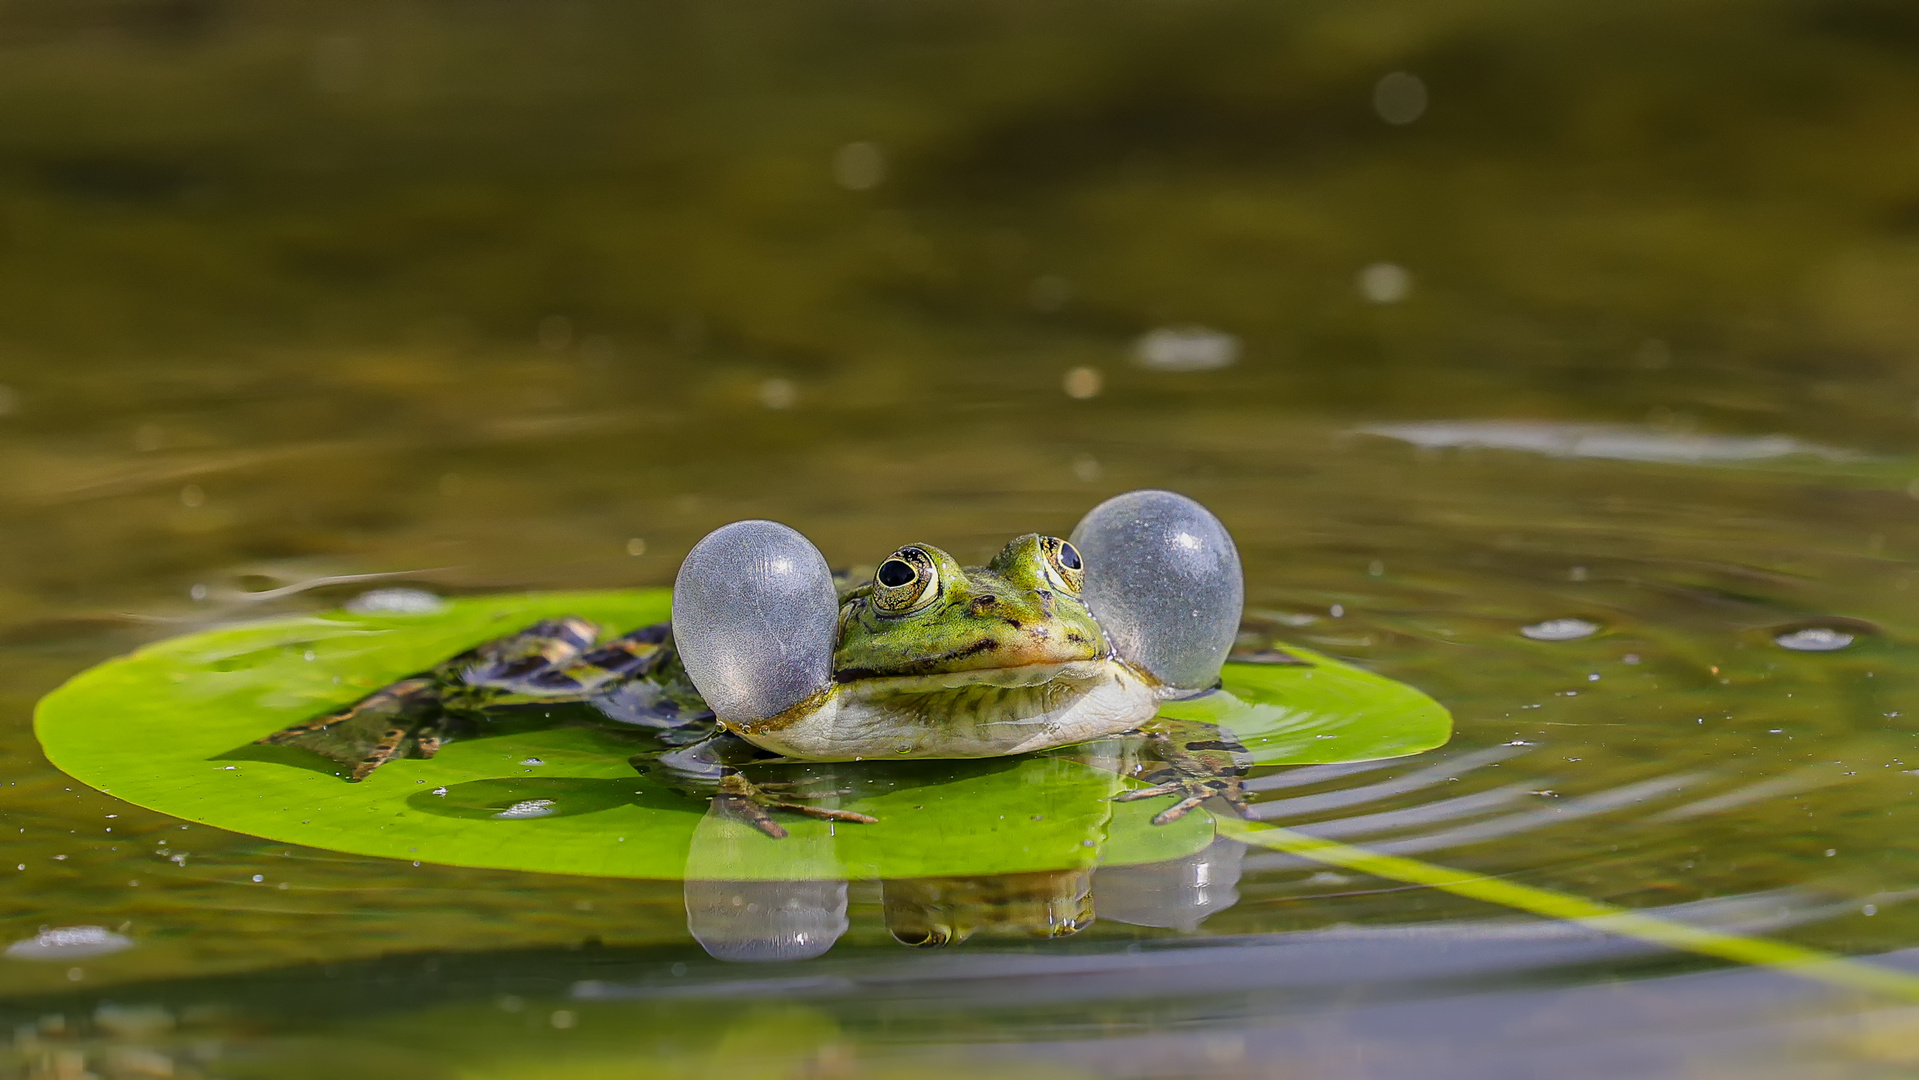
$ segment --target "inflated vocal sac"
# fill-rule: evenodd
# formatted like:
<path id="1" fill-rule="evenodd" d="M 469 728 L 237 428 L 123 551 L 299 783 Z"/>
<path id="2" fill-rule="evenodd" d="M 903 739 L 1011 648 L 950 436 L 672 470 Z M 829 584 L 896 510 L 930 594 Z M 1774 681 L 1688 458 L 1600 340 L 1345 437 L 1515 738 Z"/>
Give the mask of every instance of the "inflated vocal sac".
<path id="1" fill-rule="evenodd" d="M 1161 490 L 1138 490 L 1110 498 L 1087 513 L 1070 536 L 1084 562 L 1083 598 L 1122 658 L 1159 680 L 1174 692 L 1197 692 L 1214 686 L 1237 633 L 1243 604 L 1243 576 L 1237 549 L 1223 524 L 1202 505 L 1180 494 Z"/>
<path id="2" fill-rule="evenodd" d="M 838 601 L 830 571 L 818 549 L 799 532 L 770 520 L 747 520 L 726 525 L 708 534 L 687 554 L 674 584 L 672 620 L 675 644 L 689 677 L 714 713 L 723 720 L 751 721 L 774 716 L 829 688 L 838 626 Z"/>

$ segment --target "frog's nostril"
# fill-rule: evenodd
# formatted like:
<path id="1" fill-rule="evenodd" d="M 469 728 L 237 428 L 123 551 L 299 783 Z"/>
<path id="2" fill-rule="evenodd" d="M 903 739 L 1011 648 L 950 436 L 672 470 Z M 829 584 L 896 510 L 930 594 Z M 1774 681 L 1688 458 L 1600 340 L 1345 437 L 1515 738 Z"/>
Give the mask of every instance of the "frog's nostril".
<path id="1" fill-rule="evenodd" d="M 995 608 L 999 602 L 997 596 L 990 594 L 976 596 L 971 602 L 970 606 L 975 613 L 981 613 Z"/>

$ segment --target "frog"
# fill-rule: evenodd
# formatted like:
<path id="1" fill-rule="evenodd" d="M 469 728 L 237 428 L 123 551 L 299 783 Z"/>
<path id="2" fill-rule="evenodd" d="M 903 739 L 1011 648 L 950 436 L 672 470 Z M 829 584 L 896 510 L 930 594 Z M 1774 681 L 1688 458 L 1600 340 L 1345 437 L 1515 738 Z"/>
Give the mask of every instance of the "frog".
<path id="1" fill-rule="evenodd" d="M 1198 502 L 1172 491 L 1144 490 L 1117 495 L 1093 508 L 1067 538 L 1033 532 L 1015 537 L 984 565 L 966 566 L 932 543 L 905 543 L 862 576 L 832 573 L 819 549 L 794 529 L 765 519 L 734 522 L 708 534 L 688 552 L 674 581 L 672 619 L 609 637 L 587 619 L 548 619 L 472 648 L 348 704 L 256 740 L 313 751 L 346 768 L 349 783 L 405 757 L 430 758 L 450 740 L 480 734 L 491 711 L 517 705 L 587 702 L 610 720 L 651 730 L 658 747 L 632 757 L 633 767 L 778 839 L 787 835 L 775 814 L 868 825 L 876 818 L 822 804 L 838 793 L 751 779 L 754 763 L 1010 757 L 1123 736 L 1137 748 L 1120 768 L 1143 784 L 1115 795 L 1121 801 L 1169 797 L 1152 822 L 1167 825 L 1209 800 L 1243 814 L 1250 755 L 1231 733 L 1215 725 L 1158 717 L 1162 703 L 1214 692 L 1239 634 L 1244 589 L 1237 549 L 1223 524 Z"/>

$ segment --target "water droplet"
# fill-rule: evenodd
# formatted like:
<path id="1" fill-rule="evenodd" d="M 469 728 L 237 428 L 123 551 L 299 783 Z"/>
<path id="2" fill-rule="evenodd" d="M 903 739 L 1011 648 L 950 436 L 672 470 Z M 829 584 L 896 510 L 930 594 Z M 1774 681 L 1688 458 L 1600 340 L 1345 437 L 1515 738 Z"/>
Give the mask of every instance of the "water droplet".
<path id="1" fill-rule="evenodd" d="M 23 960 L 64 960 L 85 956 L 103 955 L 130 948 L 134 944 L 131 939 L 98 926 L 74 926 L 44 929 L 33 938 L 12 943 L 5 951 L 7 958 Z"/>
<path id="2" fill-rule="evenodd" d="M 1375 85 L 1372 100 L 1376 114 L 1387 123 L 1397 126 L 1409 124 L 1420 118 L 1428 108 L 1429 93 L 1425 83 L 1418 76 L 1405 72 L 1392 72 L 1381 78 Z"/>
<path id="3" fill-rule="evenodd" d="M 884 181 L 887 169 L 886 154 L 877 144 L 865 141 L 856 141 L 841 146 L 833 156 L 832 171 L 835 181 L 843 188 L 850 191 L 865 191 L 873 189 Z"/>
<path id="4" fill-rule="evenodd" d="M 1520 628 L 1522 635 L 1533 640 L 1548 641 L 1562 641 L 1575 640 L 1590 636 L 1602 629 L 1598 624 L 1579 618 L 1563 618 L 1545 621 Z"/>
<path id="5" fill-rule="evenodd" d="M 1835 651 L 1849 646 L 1855 639 L 1853 634 L 1825 627 L 1811 627 L 1779 635 L 1774 640 L 1781 647 L 1796 651 Z"/>
<path id="6" fill-rule="evenodd" d="M 1087 366 L 1079 366 L 1066 371 L 1062 381 L 1062 388 L 1068 396 L 1077 400 L 1086 400 L 1099 396 L 1103 387 L 1103 375 L 1098 369 Z"/>
<path id="7" fill-rule="evenodd" d="M 793 381 L 783 378 L 770 378 L 763 381 L 758 388 L 759 400 L 764 407 L 773 410 L 783 410 L 793 407 L 797 402 L 799 394 L 797 385 Z"/>
<path id="8" fill-rule="evenodd" d="M 421 615 L 438 613 L 446 607 L 445 602 L 435 594 L 422 589 L 397 587 L 369 590 L 350 600 L 345 606 L 350 613 L 365 615 Z"/>
<path id="9" fill-rule="evenodd" d="M 1213 370 L 1231 366 L 1239 356 L 1241 341 L 1234 335 L 1202 326 L 1160 327 L 1142 336 L 1134 346 L 1135 359 L 1141 366 L 1158 371 L 1181 372 Z"/>
<path id="10" fill-rule="evenodd" d="M 1382 305 L 1396 304 L 1408 298 L 1412 284 L 1412 276 L 1404 267 L 1391 263 L 1382 262 L 1369 265 L 1360 271 L 1357 277 L 1357 287 L 1363 298 L 1372 303 Z"/>
<path id="11" fill-rule="evenodd" d="M 626 542 L 625 549 L 628 554 L 636 557 L 644 555 L 647 548 L 646 541 L 642 538 L 635 537 L 630 539 Z"/>
<path id="12" fill-rule="evenodd" d="M 494 815 L 497 819 L 527 819 L 548 816 L 556 812 L 554 799 L 535 799 L 518 802 Z"/>

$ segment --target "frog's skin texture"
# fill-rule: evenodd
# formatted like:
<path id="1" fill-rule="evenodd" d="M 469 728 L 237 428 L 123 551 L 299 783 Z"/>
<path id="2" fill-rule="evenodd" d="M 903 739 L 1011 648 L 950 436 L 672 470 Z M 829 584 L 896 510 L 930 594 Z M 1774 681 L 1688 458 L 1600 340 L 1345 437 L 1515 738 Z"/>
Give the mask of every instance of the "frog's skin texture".
<path id="1" fill-rule="evenodd" d="M 1249 760 L 1228 732 L 1154 719 L 1160 700 L 1179 694 L 1118 655 L 1080 595 L 1081 559 L 1070 542 L 1028 534 L 1012 541 L 985 567 L 963 567 L 947 553 L 924 543 L 900 548 L 864 582 L 841 584 L 831 684 L 768 718 L 720 720 L 710 711 L 680 661 L 669 623 L 602 640 L 595 625 L 576 618 L 542 621 L 381 689 L 351 706 L 268 735 L 259 742 L 309 749 L 348 767 L 355 782 L 397 757 L 431 757 L 445 741 L 475 732 L 489 709 L 529 703 L 588 702 L 612 720 L 654 729 L 661 749 L 636 756 L 633 764 L 680 790 L 712 796 L 716 807 L 779 837 L 785 833 L 770 815 L 778 810 L 835 821 L 871 822 L 865 815 L 807 804 L 805 795 L 752 785 L 739 768 L 770 754 L 806 761 L 1006 756 L 1137 732 L 1154 764 L 1141 775 L 1154 786 L 1122 797 L 1175 796 L 1175 805 L 1154 819 L 1164 824 L 1215 795 L 1236 807 L 1244 803 L 1239 782 Z"/>
<path id="2" fill-rule="evenodd" d="M 1098 624 L 1079 597 L 1078 554 L 1059 538 L 1030 535 L 1013 540 L 985 567 L 962 568 L 949 554 L 929 545 L 909 545 L 892 555 L 869 582 L 842 597 L 832 688 L 769 718 L 728 722 L 727 727 L 764 750 L 809 761 L 845 761 L 879 757 L 928 758 L 1000 757 L 1076 743 L 1126 730 L 1151 718 L 1161 697 L 1156 680 L 1115 656 Z M 907 574 L 912 585 L 889 589 L 886 582 Z"/>

